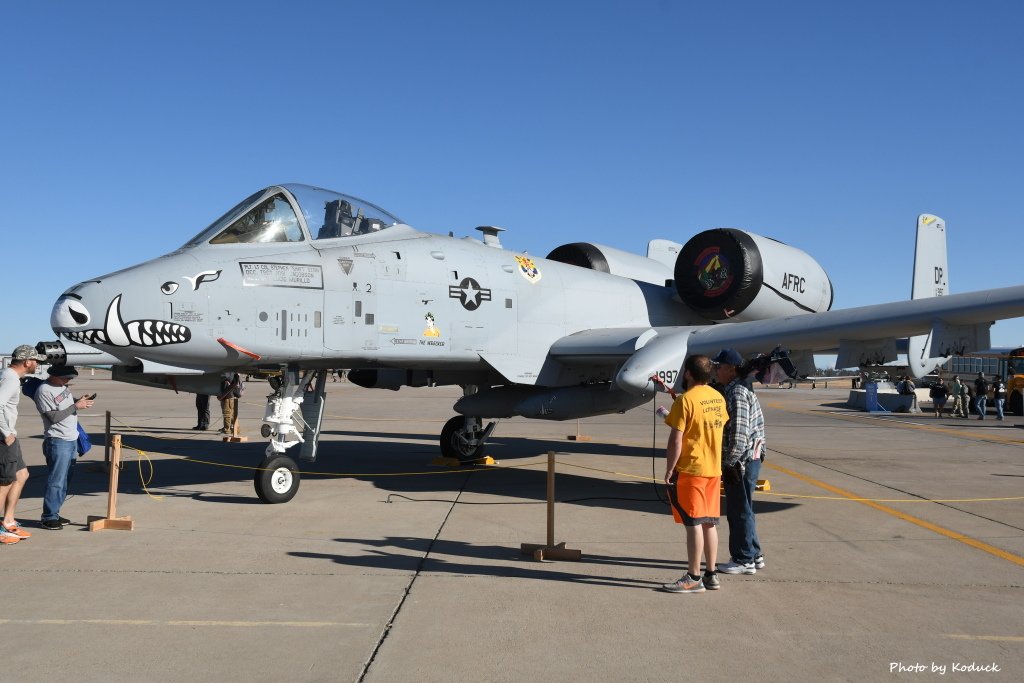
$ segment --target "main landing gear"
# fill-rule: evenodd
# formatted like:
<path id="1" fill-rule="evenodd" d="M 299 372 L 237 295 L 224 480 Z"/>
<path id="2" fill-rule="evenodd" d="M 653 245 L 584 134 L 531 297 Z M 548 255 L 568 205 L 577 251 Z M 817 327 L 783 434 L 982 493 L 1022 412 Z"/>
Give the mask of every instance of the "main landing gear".
<path id="1" fill-rule="evenodd" d="M 481 419 L 477 417 L 456 416 L 447 421 L 442 430 L 440 437 L 440 446 L 443 457 L 456 459 L 465 464 L 470 464 L 483 458 L 485 445 L 494 428 L 496 423 L 492 422 L 483 428 Z"/>
<path id="2" fill-rule="evenodd" d="M 456 459 L 462 464 L 470 464 L 481 460 L 485 457 L 483 451 L 487 440 L 493 431 L 496 423 L 491 421 L 485 428 L 480 417 L 460 415 L 452 418 L 445 423 L 440 436 L 440 445 L 442 456 L 446 458 Z M 463 386 L 464 397 L 477 393 L 478 389 L 477 385 L 469 384 Z"/>

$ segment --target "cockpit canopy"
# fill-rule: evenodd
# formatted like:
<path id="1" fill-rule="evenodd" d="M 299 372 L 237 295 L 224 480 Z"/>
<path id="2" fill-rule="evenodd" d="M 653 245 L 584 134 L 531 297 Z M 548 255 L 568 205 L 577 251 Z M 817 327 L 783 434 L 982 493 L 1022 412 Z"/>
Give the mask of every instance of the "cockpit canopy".
<path id="1" fill-rule="evenodd" d="M 185 249 L 208 243 L 212 245 L 250 243 L 299 242 L 308 238 L 319 240 L 369 234 L 402 222 L 399 218 L 372 204 L 351 196 L 319 188 L 297 184 L 288 184 L 264 189 L 246 198 L 185 244 Z"/>

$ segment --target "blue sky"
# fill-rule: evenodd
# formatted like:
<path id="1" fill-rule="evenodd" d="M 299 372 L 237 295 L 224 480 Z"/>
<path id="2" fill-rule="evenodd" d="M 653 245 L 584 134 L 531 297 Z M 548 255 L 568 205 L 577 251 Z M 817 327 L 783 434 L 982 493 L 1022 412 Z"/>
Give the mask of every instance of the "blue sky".
<path id="1" fill-rule="evenodd" d="M 0 179 L 7 195 L 0 217 L 3 259 L 0 287 L 5 299 L 0 350 L 53 337 L 47 323 L 52 302 L 69 285 L 173 250 L 250 192 L 276 182 L 306 182 L 364 197 L 422 229 L 468 235 L 479 224 L 503 225 L 505 246 L 543 256 L 562 242 L 594 241 L 642 253 L 649 238 L 686 239 L 707 227 L 742 227 L 805 249 L 830 273 L 839 308 L 908 298 L 916 214 L 929 211 L 947 219 L 953 292 L 1021 284 L 1019 202 L 1024 186 L 1022 3 L 1008 1 L 706 2 L 635 0 L 628 2 L 195 2 L 171 2 L 6 2 L 0 30 Z M 993 327 L 995 345 L 1024 344 L 1024 323 L 1017 319 Z"/>

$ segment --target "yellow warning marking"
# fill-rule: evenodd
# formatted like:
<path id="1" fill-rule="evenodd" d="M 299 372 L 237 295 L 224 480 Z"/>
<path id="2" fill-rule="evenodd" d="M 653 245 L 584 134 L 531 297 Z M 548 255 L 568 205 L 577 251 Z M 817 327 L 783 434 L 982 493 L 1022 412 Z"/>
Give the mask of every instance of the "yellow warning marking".
<path id="1" fill-rule="evenodd" d="M 1024 439 L 1003 437 L 999 435 L 930 425 L 904 421 L 900 419 L 886 419 L 883 424 L 959 437 L 973 437 L 984 440 L 1010 444 L 1024 444 Z M 820 417 L 824 416 L 847 421 L 863 423 L 868 416 L 854 413 L 849 414 L 804 410 L 788 408 L 774 402 L 766 402 L 762 405 L 785 412 Z"/>
<path id="2" fill-rule="evenodd" d="M 1024 567 L 1024 557 L 1009 552 L 962 534 L 869 500 L 860 497 L 845 490 L 777 465 L 765 463 L 765 466 L 805 482 L 832 492 L 913 524 L 929 530 L 1018 565 Z"/>
<path id="3" fill-rule="evenodd" d="M 202 627 L 254 627 L 275 626 L 308 628 L 343 627 L 364 628 L 370 625 L 365 623 L 359 623 L 316 621 L 249 621 L 227 620 L 164 620 L 110 619 L 37 619 L 33 620 L 13 619 L 0 619 L 0 624 L 37 625 L 92 625 L 115 626 L 179 626 Z"/>
<path id="4" fill-rule="evenodd" d="M 1024 496 L 995 498 L 942 499 L 916 498 L 892 499 L 879 499 L 855 497 L 851 498 L 832 496 L 819 496 L 795 494 L 779 492 L 766 493 L 766 495 L 804 499 L 858 502 L 864 501 L 904 503 L 954 503 L 977 502 L 999 502 L 1024 500 Z"/>
<path id="5" fill-rule="evenodd" d="M 1005 642 L 1024 642 L 1024 637 L 1020 636 L 993 636 L 977 635 L 955 634 L 945 634 L 944 637 L 955 639 L 988 641 Z"/>

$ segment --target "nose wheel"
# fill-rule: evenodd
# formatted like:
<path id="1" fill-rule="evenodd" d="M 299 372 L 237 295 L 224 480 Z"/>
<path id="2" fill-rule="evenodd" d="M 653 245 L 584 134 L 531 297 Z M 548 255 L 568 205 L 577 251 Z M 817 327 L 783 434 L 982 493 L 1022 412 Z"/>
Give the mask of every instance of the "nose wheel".
<path id="1" fill-rule="evenodd" d="M 273 454 L 264 458 L 255 474 L 254 483 L 257 495 L 262 501 L 273 504 L 288 502 L 295 496 L 299 488 L 300 478 L 298 469 L 294 460 L 287 456 L 279 454 Z"/>

